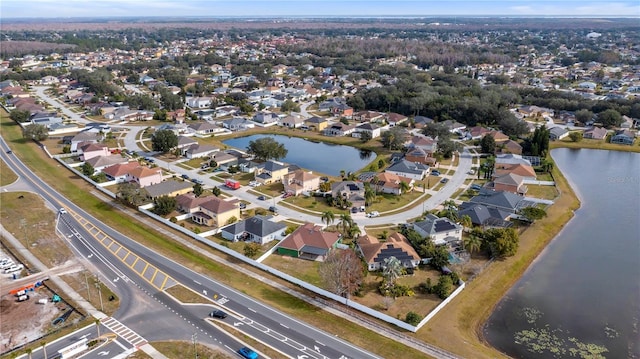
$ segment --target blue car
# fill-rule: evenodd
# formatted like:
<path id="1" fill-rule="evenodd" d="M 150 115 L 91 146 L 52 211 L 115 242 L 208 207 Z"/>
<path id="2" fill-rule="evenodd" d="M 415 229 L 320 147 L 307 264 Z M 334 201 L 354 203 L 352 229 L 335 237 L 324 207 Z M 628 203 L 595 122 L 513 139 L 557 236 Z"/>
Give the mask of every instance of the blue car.
<path id="1" fill-rule="evenodd" d="M 246 347 L 243 347 L 239 349 L 238 352 L 243 358 L 250 359 L 256 359 L 258 358 L 258 354 L 252 350 Z"/>

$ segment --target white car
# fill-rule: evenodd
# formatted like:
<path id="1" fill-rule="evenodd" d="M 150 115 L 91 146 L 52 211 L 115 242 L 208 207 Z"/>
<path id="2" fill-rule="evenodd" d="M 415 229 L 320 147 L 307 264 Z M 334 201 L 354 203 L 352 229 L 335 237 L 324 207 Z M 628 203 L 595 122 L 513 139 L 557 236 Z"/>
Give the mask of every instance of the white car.
<path id="1" fill-rule="evenodd" d="M 380 215 L 378 211 L 373 211 L 369 213 L 368 212 L 367 217 L 371 218 L 378 217 Z"/>
<path id="2" fill-rule="evenodd" d="M 67 212 L 65 208 L 61 207 L 59 210 L 59 213 L 62 214 L 66 214 Z"/>

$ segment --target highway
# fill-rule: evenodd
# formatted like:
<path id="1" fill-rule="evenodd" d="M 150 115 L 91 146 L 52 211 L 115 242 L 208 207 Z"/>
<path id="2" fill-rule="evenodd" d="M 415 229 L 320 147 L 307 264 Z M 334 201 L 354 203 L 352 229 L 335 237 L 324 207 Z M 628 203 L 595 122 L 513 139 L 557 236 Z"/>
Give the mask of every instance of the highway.
<path id="1" fill-rule="evenodd" d="M 166 310 L 174 313 L 191 325 L 193 330 L 187 333 L 174 327 L 175 320 L 170 321 L 168 328 L 178 338 L 190 337 L 193 332 L 201 332 L 198 341 L 208 341 L 234 352 L 243 345 L 206 322 L 203 317 L 204 312 L 197 307 L 183 306 L 176 302 L 168 299 L 162 291 L 163 287 L 138 272 L 123 259 L 113 253 L 104 243 L 104 238 L 108 238 L 164 273 L 169 278 L 200 293 L 204 291 L 210 296 L 218 293 L 220 306 L 236 316 L 227 317 L 226 321 L 238 319 L 236 329 L 255 335 L 256 339 L 293 358 L 375 358 L 376 356 L 331 335 L 285 315 L 261 303 L 156 253 L 102 223 L 58 193 L 37 177 L 22 163 L 6 152 L 8 148 L 3 138 L 2 143 L 2 157 L 14 171 L 31 184 L 36 191 L 40 195 L 55 208 L 64 206 L 69 213 L 61 215 L 61 231 L 84 257 L 94 256 L 100 259 L 99 268 L 105 277 L 111 278 L 117 287 L 134 285 L 165 306 Z M 131 293 L 123 290 L 117 292 L 125 297 L 121 301 L 126 302 Z M 139 328 L 132 319 L 131 328 L 142 333 L 144 328 Z M 125 304 L 122 312 L 128 312 Z"/>

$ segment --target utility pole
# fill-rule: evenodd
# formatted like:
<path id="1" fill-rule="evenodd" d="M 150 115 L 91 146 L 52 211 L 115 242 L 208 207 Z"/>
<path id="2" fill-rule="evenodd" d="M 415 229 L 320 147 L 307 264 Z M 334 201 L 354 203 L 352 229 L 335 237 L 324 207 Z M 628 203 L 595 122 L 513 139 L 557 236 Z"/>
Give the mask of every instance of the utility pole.
<path id="1" fill-rule="evenodd" d="M 86 269 L 84 272 L 85 280 L 87 291 L 87 301 L 90 301 L 90 289 L 88 283 L 88 279 Z"/>
<path id="2" fill-rule="evenodd" d="M 197 342 L 197 333 L 193 333 L 192 338 L 191 336 L 193 343 L 194 347 L 195 359 L 199 358 L 198 357 L 197 348 L 196 344 Z"/>
<path id="3" fill-rule="evenodd" d="M 98 276 L 95 277 L 96 280 L 95 285 L 98 290 L 99 294 L 100 304 L 102 313 L 103 311 L 104 313 L 103 301 L 101 293 L 101 287 L 100 282 Z"/>

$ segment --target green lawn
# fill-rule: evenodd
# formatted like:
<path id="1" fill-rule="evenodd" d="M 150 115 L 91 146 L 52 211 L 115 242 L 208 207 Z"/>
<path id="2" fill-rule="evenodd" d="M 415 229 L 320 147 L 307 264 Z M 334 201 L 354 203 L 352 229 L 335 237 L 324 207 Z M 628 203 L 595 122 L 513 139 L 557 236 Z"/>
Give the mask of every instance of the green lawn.
<path id="1" fill-rule="evenodd" d="M 4 186 L 10 184 L 14 182 L 18 179 L 18 176 L 11 170 L 9 168 L 5 162 L 1 160 L 0 161 L 0 186 Z"/>
<path id="2" fill-rule="evenodd" d="M 528 190 L 526 196 L 533 197 L 543 199 L 547 199 L 551 200 L 556 198 L 558 196 L 558 192 L 554 186 L 531 185 L 527 185 Z"/>
<path id="3" fill-rule="evenodd" d="M 322 283 L 318 273 L 318 268 L 321 262 L 307 260 L 285 256 L 275 253 L 264 260 L 263 263 L 290 275 L 316 286 L 322 287 Z"/>

